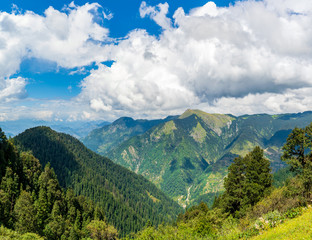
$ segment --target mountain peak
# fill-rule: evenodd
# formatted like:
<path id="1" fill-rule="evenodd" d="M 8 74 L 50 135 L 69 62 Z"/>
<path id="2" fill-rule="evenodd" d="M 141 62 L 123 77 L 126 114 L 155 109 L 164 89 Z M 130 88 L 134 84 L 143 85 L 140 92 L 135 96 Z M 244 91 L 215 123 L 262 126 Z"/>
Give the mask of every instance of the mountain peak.
<path id="1" fill-rule="evenodd" d="M 125 124 L 127 127 L 129 124 L 132 125 L 137 121 L 130 117 L 122 117 L 114 121 L 112 125 L 118 125 Z"/>
<path id="2" fill-rule="evenodd" d="M 207 125 L 215 132 L 219 135 L 221 134 L 222 130 L 221 131 L 222 128 L 227 126 L 228 128 L 232 121 L 236 119 L 234 116 L 225 114 L 213 114 L 207 113 L 203 111 L 195 109 L 196 110 L 191 109 L 187 109 L 179 118 L 180 119 L 184 119 L 192 115 L 194 115 L 201 119 Z"/>
<path id="3" fill-rule="evenodd" d="M 179 119 L 183 119 L 188 117 L 194 114 L 195 115 L 199 116 L 202 115 L 209 114 L 207 113 L 197 109 L 187 109 L 183 114 L 179 116 Z"/>

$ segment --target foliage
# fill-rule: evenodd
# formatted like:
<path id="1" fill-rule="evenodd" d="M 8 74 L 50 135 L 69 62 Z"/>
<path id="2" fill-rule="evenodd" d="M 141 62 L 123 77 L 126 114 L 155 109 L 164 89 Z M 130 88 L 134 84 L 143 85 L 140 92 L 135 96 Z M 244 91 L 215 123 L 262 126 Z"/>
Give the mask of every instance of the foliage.
<path id="1" fill-rule="evenodd" d="M 282 159 L 290 166 L 292 171 L 296 173 L 301 180 L 303 184 L 305 191 L 305 195 L 306 193 L 309 197 L 312 190 L 312 156 L 311 152 L 312 148 L 312 122 L 310 125 L 304 128 L 295 128 L 290 134 L 287 139 L 286 143 L 283 147 L 283 151 Z"/>
<path id="2" fill-rule="evenodd" d="M 227 177 L 225 178 L 224 183 L 225 191 L 220 200 L 220 204 L 224 211 L 236 217 L 240 217 L 245 215 L 246 209 L 253 206 L 258 202 L 266 195 L 268 195 L 272 185 L 272 176 L 269 162 L 263 155 L 263 150 L 259 147 L 255 147 L 252 151 L 243 158 L 238 156 L 234 161 L 234 162 L 229 168 L 229 172 Z"/>
<path id="3" fill-rule="evenodd" d="M 311 208 L 307 210 L 306 209 L 302 216 L 297 217 L 297 218 L 289 220 L 273 229 L 270 229 L 262 234 L 252 239 L 256 240 L 260 240 L 262 239 L 271 240 L 275 239 L 278 240 L 299 239 L 311 239 L 312 235 L 312 230 L 310 224 L 312 220 L 312 212 Z"/>
<path id="4" fill-rule="evenodd" d="M 57 175 L 62 187 L 67 188 L 72 188 L 75 195 L 83 195 L 89 198 L 99 205 L 105 214 L 106 221 L 117 229 L 122 236 L 131 232 L 135 232 L 144 227 L 148 219 L 153 225 L 157 225 L 163 222 L 168 222 L 173 221 L 181 209 L 176 203 L 165 195 L 154 185 L 144 178 L 114 163 L 110 160 L 99 155 L 86 148 L 83 144 L 76 139 L 66 134 L 58 133 L 46 127 L 39 127 L 27 130 L 23 133 L 15 137 L 14 140 L 23 150 L 31 150 L 35 157 L 45 166 L 50 163 Z M 49 196 L 58 201 L 59 195 L 49 195 L 49 189 L 57 190 L 55 184 L 51 181 L 49 186 L 43 186 L 48 195 L 39 192 L 39 198 L 43 211 L 39 213 L 39 219 L 46 217 L 47 210 L 51 211 L 53 206 L 50 201 Z M 57 229 L 52 223 L 46 231 L 49 232 L 52 228 Z M 42 220 L 39 224 L 45 224 Z M 76 233 L 72 231 L 73 236 Z"/>
<path id="5" fill-rule="evenodd" d="M 3 240 L 44 240 L 44 238 L 39 236 L 39 235 L 33 233 L 29 233 L 21 234 L 17 232 L 10 229 L 8 229 L 2 226 L 0 226 L 0 239 Z"/>
<path id="6" fill-rule="evenodd" d="M 136 133 L 134 125 L 128 126 L 122 122 L 111 125 L 94 131 L 94 135 L 90 134 L 88 141 L 93 141 L 98 145 L 111 143 L 122 140 L 106 149 L 106 154 L 116 162 L 137 173 L 141 174 L 154 183 L 163 191 L 184 207 L 201 202 L 200 196 L 211 193 L 212 198 L 205 201 L 212 201 L 214 193 L 223 191 L 223 180 L 227 173 L 227 169 L 233 161 L 233 155 L 245 155 L 256 146 L 266 149 L 265 156 L 270 159 L 273 173 L 286 165 L 280 158 L 282 152 L 281 148 L 284 143 L 290 130 L 296 126 L 305 126 L 311 122 L 312 118 L 311 112 L 295 114 L 285 114 L 272 116 L 266 114 L 248 115 L 237 117 L 231 115 L 215 114 L 210 114 L 197 110 L 187 110 L 183 115 L 166 123 L 162 122 Z M 127 134 L 131 132 L 126 139 L 121 132 Z M 102 149 L 97 149 L 102 154 Z"/>
<path id="7" fill-rule="evenodd" d="M 91 236 L 85 226 L 95 219 L 104 224 L 104 212 L 90 200 L 81 196 L 76 197 L 70 188 L 65 192 L 60 186 L 56 175 L 48 163 L 42 171 L 39 161 L 30 152 L 19 152 L 13 143 L 6 139 L 0 128 L 1 141 L 0 142 L 0 152 L 2 156 L 0 163 L 5 170 L 1 172 L 0 181 L 0 209 L 1 213 L 0 218 L 0 239 L 42 239 L 39 235 L 52 240 L 71 238 L 74 234 L 77 239 Z M 108 232 L 117 234 L 113 227 L 108 225 Z M 16 230 L 9 230 L 8 228 Z"/>
<path id="8" fill-rule="evenodd" d="M 118 235 L 117 230 L 112 226 L 107 224 L 106 222 L 97 220 L 92 220 L 86 227 L 86 228 L 90 233 L 90 237 L 91 235 L 92 239 L 99 240 L 116 240 Z"/>
<path id="9" fill-rule="evenodd" d="M 288 181 L 296 175 L 291 171 L 290 170 L 290 166 L 287 166 L 280 169 L 276 172 L 273 175 L 273 186 L 277 188 L 284 186 L 286 183 Z"/>

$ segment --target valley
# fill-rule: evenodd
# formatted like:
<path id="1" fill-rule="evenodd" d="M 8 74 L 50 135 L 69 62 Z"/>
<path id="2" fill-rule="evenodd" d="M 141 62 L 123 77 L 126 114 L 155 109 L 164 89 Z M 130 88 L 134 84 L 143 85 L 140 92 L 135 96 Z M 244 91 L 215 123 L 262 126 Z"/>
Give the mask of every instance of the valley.
<path id="1" fill-rule="evenodd" d="M 186 239 L 217 239 L 225 237 L 231 239 L 250 238 L 264 233 L 271 237 L 270 229 L 280 225 L 281 232 L 287 224 L 295 225 L 289 219 L 299 216 L 301 229 L 308 214 L 300 215 L 308 211 L 311 168 L 308 161 L 300 163 L 301 158 L 310 160 L 312 112 L 293 114 L 272 115 L 262 114 L 238 116 L 206 113 L 202 111 L 189 109 L 180 116 L 173 116 L 157 120 L 136 120 L 124 117 L 98 129 L 93 129 L 83 141 L 89 141 L 96 137 L 92 143 L 95 148 L 104 150 L 111 159 L 97 154 L 86 147 L 77 139 L 67 134 L 57 132 L 48 127 L 33 127 L 8 140 L 4 133 L 0 130 L 0 174 L 1 178 L 0 189 L 0 224 L 0 236 L 10 236 L 17 239 L 24 239 L 27 235 L 36 240 L 42 237 L 52 239 L 83 239 L 87 237 L 94 239 L 101 235 L 105 239 Z M 9 208 L 10 197 L 14 207 Z M 306 150 L 298 151 L 305 146 Z"/>
<path id="2" fill-rule="evenodd" d="M 237 117 L 232 115 L 216 114 L 211 114 L 198 110 L 189 109 L 179 116 L 172 119 L 167 118 L 162 121 L 154 122 L 144 129 L 137 130 L 140 122 L 132 119 L 132 125 L 127 125 L 122 118 L 112 124 L 92 131 L 83 141 L 85 145 L 96 151 L 107 156 L 115 162 L 147 178 L 182 206 L 191 205 L 206 196 L 214 196 L 223 191 L 223 179 L 227 173 L 227 169 L 237 155 L 244 156 L 256 146 L 262 147 L 266 157 L 271 161 L 271 169 L 275 172 L 286 165 L 280 159 L 282 147 L 286 140 L 288 135 L 294 127 L 302 127 L 308 125 L 312 120 L 312 112 L 293 114 L 270 115 L 266 114 L 246 115 Z M 103 145 L 108 140 L 117 144 L 113 146 Z M 105 148 L 105 153 L 100 151 Z"/>

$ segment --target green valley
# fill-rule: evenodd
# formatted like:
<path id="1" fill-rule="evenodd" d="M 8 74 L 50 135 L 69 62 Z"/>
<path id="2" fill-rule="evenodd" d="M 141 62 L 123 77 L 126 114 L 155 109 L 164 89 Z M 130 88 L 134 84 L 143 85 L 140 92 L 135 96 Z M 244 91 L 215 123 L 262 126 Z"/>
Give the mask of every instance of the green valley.
<path id="1" fill-rule="evenodd" d="M 269 114 L 245 115 L 237 117 L 232 115 L 220 114 L 211 114 L 198 110 L 189 109 L 177 118 L 157 124 L 144 132 L 132 132 L 134 136 L 123 141 L 102 128 L 98 133 L 104 139 L 108 134 L 110 142 L 121 141 L 106 154 L 110 158 L 114 161 L 137 173 L 142 175 L 154 183 L 162 190 L 183 206 L 198 202 L 198 199 L 209 201 L 211 197 L 223 190 L 223 179 L 227 173 L 227 169 L 238 154 L 244 156 L 256 146 L 263 147 L 265 155 L 270 161 L 274 172 L 286 165 L 280 159 L 282 146 L 286 140 L 287 136 L 294 127 L 304 127 L 312 121 L 312 112 L 307 112 L 295 114 L 267 115 Z M 101 145 L 101 138 L 94 138 L 94 142 L 99 141 L 96 145 Z M 87 145 L 90 140 L 84 139 Z M 114 126 L 104 126 L 108 129 Z M 124 128 L 125 133 L 130 130 Z"/>

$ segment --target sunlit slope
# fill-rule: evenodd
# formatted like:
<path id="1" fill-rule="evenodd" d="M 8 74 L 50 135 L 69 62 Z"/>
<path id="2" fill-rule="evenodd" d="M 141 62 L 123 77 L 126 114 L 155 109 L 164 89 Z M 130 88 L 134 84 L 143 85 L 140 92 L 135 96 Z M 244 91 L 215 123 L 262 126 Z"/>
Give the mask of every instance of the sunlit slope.
<path id="1" fill-rule="evenodd" d="M 264 232 L 260 235 L 253 238 L 251 239 L 254 240 L 308 240 L 312 239 L 312 208 L 310 208 L 300 216 L 296 218 L 289 220 L 288 220 L 284 223 L 276 227 Z"/>
<path id="2" fill-rule="evenodd" d="M 296 114 L 270 115 L 266 114 L 248 115 L 237 117 L 225 114 L 211 114 L 198 110 L 189 109 L 178 118 L 156 125 L 142 134 L 133 137 L 123 142 L 107 155 L 114 161 L 137 173 L 141 174 L 153 182 L 182 205 L 190 204 L 204 194 L 215 193 L 223 190 L 223 179 L 226 175 L 228 167 L 237 155 L 243 156 L 252 150 L 255 146 L 259 146 L 265 150 L 266 157 L 270 159 L 273 172 L 285 165 L 280 159 L 281 149 L 290 131 L 295 127 L 304 127 L 312 121 L 312 112 Z"/>

